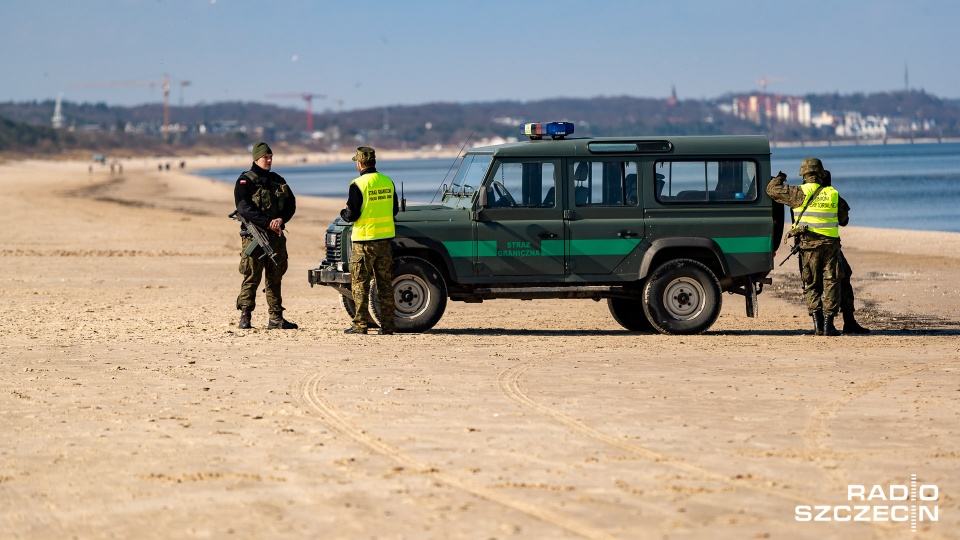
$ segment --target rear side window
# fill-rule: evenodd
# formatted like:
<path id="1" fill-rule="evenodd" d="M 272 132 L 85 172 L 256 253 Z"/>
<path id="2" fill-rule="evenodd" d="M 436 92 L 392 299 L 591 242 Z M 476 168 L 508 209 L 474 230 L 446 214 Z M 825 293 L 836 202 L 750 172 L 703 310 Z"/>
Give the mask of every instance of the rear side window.
<path id="1" fill-rule="evenodd" d="M 638 203 L 637 163 L 608 160 L 592 160 L 590 161 L 576 161 L 572 162 L 571 174 L 574 182 L 575 205 L 579 207 L 592 206 L 628 206 L 635 207 Z"/>
<path id="2" fill-rule="evenodd" d="M 655 194 L 658 201 L 665 203 L 679 203 L 688 204 L 726 202 L 733 203 L 752 202 L 757 200 L 757 180 L 758 166 L 756 162 L 747 160 L 708 160 L 703 161 L 655 161 Z"/>

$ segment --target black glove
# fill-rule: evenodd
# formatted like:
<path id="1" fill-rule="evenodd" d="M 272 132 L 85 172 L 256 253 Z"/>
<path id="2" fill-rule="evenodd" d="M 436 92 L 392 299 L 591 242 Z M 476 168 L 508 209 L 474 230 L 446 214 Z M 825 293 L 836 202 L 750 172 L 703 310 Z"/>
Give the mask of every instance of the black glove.
<path id="1" fill-rule="evenodd" d="M 775 178 L 781 183 L 785 182 L 787 178 L 786 174 L 781 171 L 780 170 L 778 174 Z"/>

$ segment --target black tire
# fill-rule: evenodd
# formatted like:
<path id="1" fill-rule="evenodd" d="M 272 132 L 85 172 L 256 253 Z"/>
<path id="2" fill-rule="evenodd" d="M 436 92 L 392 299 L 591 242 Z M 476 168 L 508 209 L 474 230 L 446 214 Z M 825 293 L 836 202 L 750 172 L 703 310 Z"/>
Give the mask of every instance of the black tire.
<path id="1" fill-rule="evenodd" d="M 688 259 L 675 259 L 667 262 L 658 267 L 648 280 L 644 288 L 643 301 L 643 309 L 650 323 L 662 333 L 686 335 L 703 333 L 714 323 L 720 314 L 722 303 L 722 296 L 719 281 L 712 271 L 702 263 Z"/>
<path id="2" fill-rule="evenodd" d="M 353 299 L 348 297 L 341 294 L 340 297 L 340 304 L 344 309 L 351 319 L 355 316 L 356 312 L 356 305 Z"/>
<path id="3" fill-rule="evenodd" d="M 639 298 L 607 298 L 608 307 L 614 319 L 624 328 L 628 330 L 642 332 L 653 332 L 654 328 L 644 312 L 642 300 Z"/>
<path id="4" fill-rule="evenodd" d="M 352 321 L 356 313 L 356 305 L 354 300 L 350 297 L 345 296 L 341 294 L 340 297 L 340 301 L 341 305 L 349 316 Z M 373 328 L 379 328 L 378 324 L 374 320 L 372 316 L 368 318 L 368 327 Z"/>
<path id="5" fill-rule="evenodd" d="M 430 329 L 438 322 L 444 313 L 447 301 L 447 290 L 443 277 L 433 264 L 418 257 L 401 257 L 394 260 L 393 275 L 394 298 L 395 304 L 395 327 L 398 332 L 419 333 Z M 371 311 L 376 322 L 381 325 L 379 301 L 376 300 L 375 285 L 371 289 Z"/>

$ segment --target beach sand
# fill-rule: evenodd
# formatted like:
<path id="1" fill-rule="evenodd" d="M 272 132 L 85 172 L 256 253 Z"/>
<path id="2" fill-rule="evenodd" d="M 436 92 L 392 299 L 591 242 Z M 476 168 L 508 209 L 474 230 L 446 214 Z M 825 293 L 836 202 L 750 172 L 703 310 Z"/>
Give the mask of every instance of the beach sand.
<path id="1" fill-rule="evenodd" d="M 602 304 L 588 300 L 451 303 L 436 329 L 422 335 L 350 336 L 341 333 L 349 322 L 334 290 L 308 287 L 307 272 L 323 256 L 323 233 L 344 201 L 302 197 L 289 228 L 290 269 L 284 281 L 285 316 L 301 326 L 298 331 L 267 331 L 263 296 L 251 330 L 238 330 L 235 300 L 240 287 L 237 223 L 225 217 L 233 209 L 232 186 L 188 175 L 192 167 L 249 165 L 248 158 L 191 158 L 185 171 L 157 172 L 158 160 L 126 159 L 122 178 L 80 162 L 10 162 L 0 167 L 3 206 L 0 347 L 0 538 L 537 538 L 904 538 L 912 533 L 910 521 L 797 522 L 795 506 L 869 505 L 873 509 L 899 504 L 927 506 L 939 519 L 917 521 L 915 538 L 955 538 L 960 527 L 960 254 L 960 234 L 843 228 L 843 248 L 853 267 L 861 323 L 875 330 L 870 336 L 812 337 L 794 260 L 776 269 L 760 300 L 760 317 L 747 319 L 741 296 L 726 295 L 721 317 L 709 332 L 693 337 L 623 332 Z M 935 501 L 848 501 L 848 485 L 910 485 L 911 476 L 937 489 Z M 288 163 L 278 154 L 277 173 Z"/>

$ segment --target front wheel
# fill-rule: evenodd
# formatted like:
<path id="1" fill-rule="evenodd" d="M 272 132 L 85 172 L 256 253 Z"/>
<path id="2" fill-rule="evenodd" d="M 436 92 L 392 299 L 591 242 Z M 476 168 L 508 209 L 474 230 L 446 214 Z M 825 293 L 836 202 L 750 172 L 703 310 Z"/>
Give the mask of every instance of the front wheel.
<path id="1" fill-rule="evenodd" d="M 614 320 L 627 330 L 643 332 L 650 332 L 655 329 L 647 317 L 644 311 L 641 299 L 637 298 L 618 298 L 614 297 L 607 300 L 609 309 Z"/>
<path id="2" fill-rule="evenodd" d="M 352 321 L 356 313 L 356 304 L 352 297 L 350 297 L 340 294 L 340 303 L 341 305 L 349 316 Z M 378 324 L 372 320 L 372 317 L 368 317 L 368 327 L 375 328 L 379 328 Z"/>
<path id="3" fill-rule="evenodd" d="M 420 257 L 400 257 L 395 260 L 393 271 L 393 282 L 395 309 L 395 327 L 398 332 L 416 333 L 428 330 L 438 322 L 444 313 L 447 301 L 447 290 L 442 276 L 435 266 Z M 371 289 L 371 310 L 377 323 L 382 324 L 379 303 L 376 299 L 375 286 Z"/>
<path id="4" fill-rule="evenodd" d="M 644 288 L 643 303 L 644 312 L 653 326 L 662 333 L 687 335 L 701 333 L 708 329 L 717 319 L 721 311 L 722 299 L 720 284 L 714 273 L 705 265 L 697 261 L 688 259 L 675 259 L 667 262 L 658 267 L 648 280 Z"/>

